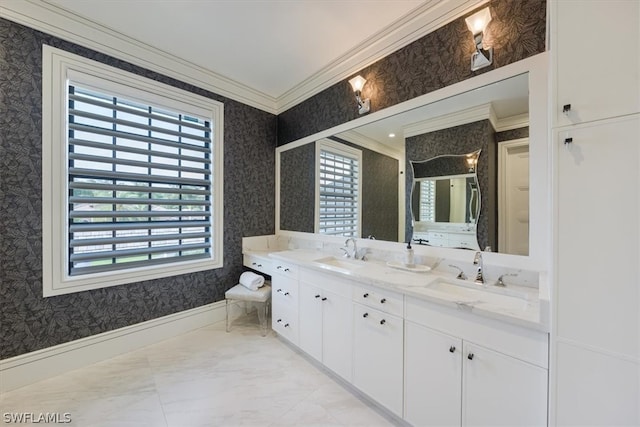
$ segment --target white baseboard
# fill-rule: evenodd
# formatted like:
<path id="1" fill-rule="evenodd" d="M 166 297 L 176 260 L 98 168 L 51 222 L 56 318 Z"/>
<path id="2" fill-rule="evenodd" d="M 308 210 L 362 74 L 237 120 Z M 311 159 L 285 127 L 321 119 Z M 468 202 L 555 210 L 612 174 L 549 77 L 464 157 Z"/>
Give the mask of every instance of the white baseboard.
<path id="1" fill-rule="evenodd" d="M 225 301 L 214 303 L 118 329 L 21 355 L 0 361 L 0 393 L 2 393 L 79 368 L 180 335 L 187 332 L 225 320 Z"/>

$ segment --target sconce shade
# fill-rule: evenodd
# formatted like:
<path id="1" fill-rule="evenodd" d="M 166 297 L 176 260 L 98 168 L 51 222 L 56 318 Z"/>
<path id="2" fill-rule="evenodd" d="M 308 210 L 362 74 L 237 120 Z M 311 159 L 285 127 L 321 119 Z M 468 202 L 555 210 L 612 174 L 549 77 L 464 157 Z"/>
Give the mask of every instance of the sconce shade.
<path id="1" fill-rule="evenodd" d="M 476 52 L 473 53 L 471 59 L 471 70 L 474 71 L 483 68 L 492 64 L 493 60 L 493 48 L 484 49 L 483 43 L 484 31 L 491 20 L 492 19 L 489 7 L 485 7 L 485 8 L 466 18 L 465 21 L 470 31 L 473 33 L 474 43 L 476 47 Z"/>
<path id="2" fill-rule="evenodd" d="M 365 83 L 366 83 L 366 79 L 359 75 L 357 75 L 357 76 L 349 80 L 349 82 L 353 88 L 354 92 L 359 93 L 362 89 Z"/>
<path id="3" fill-rule="evenodd" d="M 354 90 L 357 103 L 358 109 L 359 114 L 364 114 L 370 112 L 370 99 L 361 99 L 361 92 L 363 87 L 367 80 L 358 74 L 357 76 L 349 80 L 349 82 Z"/>
<path id="4" fill-rule="evenodd" d="M 488 24 L 492 19 L 490 11 L 487 6 L 486 8 L 482 9 L 474 14 L 466 18 L 465 21 L 469 29 L 473 34 L 474 36 L 478 34 L 483 32 Z"/>

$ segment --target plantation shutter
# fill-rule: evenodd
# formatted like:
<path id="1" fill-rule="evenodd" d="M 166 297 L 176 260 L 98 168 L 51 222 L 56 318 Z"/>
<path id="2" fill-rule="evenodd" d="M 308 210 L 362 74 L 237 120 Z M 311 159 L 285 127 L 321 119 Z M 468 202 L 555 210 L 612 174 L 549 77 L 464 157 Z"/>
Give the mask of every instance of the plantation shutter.
<path id="1" fill-rule="evenodd" d="M 352 237 L 358 237 L 359 225 L 359 162 L 356 158 L 322 149 L 320 153 L 319 210 L 319 233 L 337 235 Z"/>
<path id="2" fill-rule="evenodd" d="M 164 108 L 143 104 L 71 84 L 69 88 L 68 172 L 69 272 L 71 276 L 207 258 L 211 257 L 212 203 L 212 130 L 211 119 L 197 118 Z"/>

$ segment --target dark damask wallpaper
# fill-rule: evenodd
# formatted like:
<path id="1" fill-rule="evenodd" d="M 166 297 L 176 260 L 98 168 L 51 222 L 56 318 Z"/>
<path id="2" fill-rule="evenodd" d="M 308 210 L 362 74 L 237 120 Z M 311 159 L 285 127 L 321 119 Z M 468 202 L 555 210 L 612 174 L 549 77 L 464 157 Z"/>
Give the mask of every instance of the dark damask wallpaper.
<path id="1" fill-rule="evenodd" d="M 280 156 L 280 229 L 284 230 L 314 233 L 315 179 L 315 143 L 309 143 L 302 146 L 282 152 Z"/>
<path id="2" fill-rule="evenodd" d="M 488 3 L 493 18 L 485 33 L 485 45 L 494 47 L 494 62 L 491 66 L 474 72 L 470 71 L 470 58 L 475 49 L 472 37 L 462 17 L 402 48 L 359 72 L 367 81 L 363 91 L 363 97 L 370 97 L 372 111 L 377 111 L 461 81 L 491 70 L 526 58 L 545 51 L 546 25 L 546 0 L 493 0 Z M 301 138 L 355 119 L 359 117 L 351 87 L 346 79 L 278 115 L 278 145 L 283 145 Z"/>
<path id="3" fill-rule="evenodd" d="M 2 153 L 0 157 L 0 254 L 2 266 L 0 272 L 0 360 L 14 356 L 211 303 L 223 299 L 225 290 L 236 284 L 242 269 L 241 237 L 274 233 L 274 215 L 276 119 L 273 115 L 167 77 L 33 30 L 0 18 L 0 139 Z M 48 298 L 42 298 L 42 224 L 41 186 L 42 110 L 42 44 L 50 45 L 223 102 L 224 112 L 224 268 L 220 269 Z"/>
<path id="4" fill-rule="evenodd" d="M 501 142 L 508 141 L 516 139 L 527 138 L 529 135 L 529 127 L 524 127 L 522 128 L 514 129 L 506 131 L 498 132 L 495 134 L 496 138 L 496 142 Z"/>
<path id="5" fill-rule="evenodd" d="M 487 245 L 496 248 L 497 238 L 497 146 L 495 138 L 495 132 L 489 120 L 480 121 L 415 136 L 406 139 L 406 162 L 407 166 L 406 181 L 406 200 L 411 200 L 411 192 L 413 180 L 413 169 L 409 166 L 411 161 L 421 161 L 442 155 L 451 154 L 456 155 L 469 153 L 481 149 L 482 151 L 478 159 L 477 171 L 478 183 L 481 195 L 481 209 L 477 226 L 478 243 L 483 250 Z M 406 210 L 406 238 L 409 239 L 412 233 L 411 210 L 409 205 Z"/>

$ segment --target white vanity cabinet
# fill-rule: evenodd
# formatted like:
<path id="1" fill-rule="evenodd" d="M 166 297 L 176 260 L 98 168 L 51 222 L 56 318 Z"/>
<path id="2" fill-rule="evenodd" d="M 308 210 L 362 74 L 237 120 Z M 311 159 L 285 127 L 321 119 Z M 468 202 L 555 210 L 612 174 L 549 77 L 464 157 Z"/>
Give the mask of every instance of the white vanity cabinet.
<path id="1" fill-rule="evenodd" d="M 352 317 L 351 286 L 350 281 L 309 270 L 301 269 L 299 279 L 299 345 L 301 349 L 322 363 L 328 368 L 346 380 L 351 382 L 352 374 Z"/>
<path id="2" fill-rule="evenodd" d="M 557 184 L 558 214 L 557 261 L 555 373 L 556 386 L 555 417 L 557 424 L 640 425 L 640 321 L 640 274 L 638 268 L 640 253 L 638 219 L 640 215 L 640 175 L 637 168 L 640 155 L 640 115 L 636 114 L 556 130 L 557 157 L 559 172 Z M 572 138 L 572 143 L 564 144 L 565 138 Z M 601 231 L 593 224 L 602 224 Z"/>
<path id="3" fill-rule="evenodd" d="M 552 106 L 555 110 L 553 164 L 557 167 L 554 178 L 554 235 L 554 280 L 551 368 L 551 425 L 640 425 L 640 292 L 640 231 L 638 221 L 640 214 L 640 175 L 637 170 L 640 152 L 640 2 L 621 0 L 552 1 L 550 10 L 553 83 Z M 565 114 L 561 109 L 571 103 L 571 109 Z"/>
<path id="4" fill-rule="evenodd" d="M 279 334 L 294 344 L 298 345 L 299 334 L 298 315 L 298 266 L 280 261 L 273 262 L 272 291 L 272 329 Z"/>
<path id="5" fill-rule="evenodd" d="M 405 412 L 404 419 L 415 426 L 461 426 L 462 376 L 462 340 L 453 336 L 439 332 L 412 322 L 406 321 L 405 326 Z"/>
<path id="6" fill-rule="evenodd" d="M 640 112 L 640 81 L 638 71 L 638 65 L 640 61 L 640 3 L 636 0 L 561 0 L 551 2 L 553 32 L 551 38 L 555 64 L 556 82 L 556 127 Z M 571 105 L 570 110 L 565 114 L 562 109 L 566 105 Z"/>
<path id="7" fill-rule="evenodd" d="M 471 316 L 469 314 L 435 306 L 426 302 L 407 298 L 405 329 L 405 369 L 404 374 L 405 420 L 416 426 L 474 426 L 478 425 L 507 426 L 545 426 L 547 422 L 547 380 L 548 376 L 546 354 L 548 350 L 547 334 L 510 325 L 505 325 Z"/>
<path id="8" fill-rule="evenodd" d="M 272 266 L 272 261 L 267 255 L 263 256 L 252 254 L 243 254 L 243 265 L 252 269 L 268 275 L 272 275 L 273 274 L 271 266 Z"/>
<path id="9" fill-rule="evenodd" d="M 389 291 L 359 286 L 354 286 L 353 321 L 353 384 L 358 388 L 397 416 L 402 417 L 403 411 L 403 359 L 404 321 L 402 317 L 402 296 Z"/>
<path id="10" fill-rule="evenodd" d="M 547 426 L 547 394 L 548 374 L 547 370 L 516 358 L 508 356 L 473 343 L 464 341 L 463 345 L 462 406 L 462 426 Z"/>

